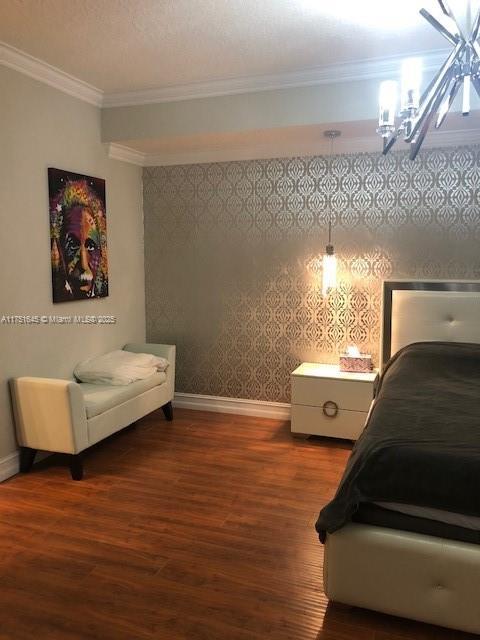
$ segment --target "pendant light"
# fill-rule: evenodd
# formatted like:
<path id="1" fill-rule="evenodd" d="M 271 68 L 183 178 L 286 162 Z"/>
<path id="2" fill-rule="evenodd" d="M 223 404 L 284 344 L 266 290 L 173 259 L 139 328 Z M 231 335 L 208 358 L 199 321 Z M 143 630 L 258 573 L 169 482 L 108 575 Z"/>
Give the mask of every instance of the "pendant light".
<path id="1" fill-rule="evenodd" d="M 331 289 L 336 287 L 337 281 L 337 260 L 332 242 L 331 231 L 332 233 L 332 218 L 331 205 L 330 209 L 328 225 L 328 241 L 322 262 L 322 293 L 325 297 Z M 330 157 L 332 157 L 334 140 L 341 135 L 341 132 L 337 130 L 328 130 L 323 133 L 330 141 Z"/>

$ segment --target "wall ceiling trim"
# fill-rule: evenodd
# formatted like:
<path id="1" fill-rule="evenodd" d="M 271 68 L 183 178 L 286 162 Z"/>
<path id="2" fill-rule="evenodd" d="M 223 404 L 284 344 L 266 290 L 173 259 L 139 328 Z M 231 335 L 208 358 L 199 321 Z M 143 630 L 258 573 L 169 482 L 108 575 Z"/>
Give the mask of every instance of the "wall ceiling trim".
<path id="1" fill-rule="evenodd" d="M 128 162 L 139 166 L 168 166 L 262 159 L 277 157 L 288 157 L 324 155 L 329 153 L 329 145 L 322 139 L 314 139 L 306 143 L 300 142 L 294 146 L 290 143 L 247 146 L 243 148 L 172 152 L 166 153 L 143 153 L 125 146 L 114 143 L 108 143 L 108 155 L 112 159 Z M 425 148 L 435 148 L 480 144 L 480 130 L 447 130 L 429 133 L 424 143 Z M 335 154 L 381 152 L 381 140 L 375 135 L 362 137 L 343 137 L 337 140 L 335 146 Z M 395 150 L 409 150 L 401 145 Z"/>
<path id="2" fill-rule="evenodd" d="M 367 59 L 353 62 L 322 66 L 312 69 L 288 73 L 221 80 L 148 90 L 105 94 L 103 103 L 104 107 L 120 107 L 179 101 L 272 90 L 284 89 L 307 86 L 386 78 L 391 76 L 396 77 L 400 74 L 400 64 L 406 55 L 400 55 L 379 59 Z M 417 53 L 423 60 L 424 70 L 428 72 L 435 70 L 443 63 L 449 50 L 440 49 L 425 53 Z M 416 54 L 412 52 L 409 57 Z"/>
<path id="3" fill-rule="evenodd" d="M 302 71 L 279 74 L 221 80 L 155 89 L 107 94 L 101 90 L 67 73 L 4 42 L 0 42 L 0 64 L 16 70 L 72 96 L 96 106 L 111 107 L 128 106 L 177 101 L 263 91 L 382 78 L 399 75 L 400 61 L 406 56 L 393 56 L 382 59 L 370 59 L 324 66 Z M 417 53 L 423 58 L 425 71 L 436 69 L 444 61 L 446 50 L 440 49 L 425 53 Z"/>
<path id="4" fill-rule="evenodd" d="M 117 143 L 107 143 L 108 158 L 121 161 L 140 166 L 148 166 L 147 159 L 148 155 L 144 153 Z"/>
<path id="5" fill-rule="evenodd" d="M 101 106 L 103 102 L 103 92 L 89 84 L 78 79 L 43 61 L 0 41 L 0 64 L 15 70 L 61 91 L 76 98 L 96 106 Z"/>

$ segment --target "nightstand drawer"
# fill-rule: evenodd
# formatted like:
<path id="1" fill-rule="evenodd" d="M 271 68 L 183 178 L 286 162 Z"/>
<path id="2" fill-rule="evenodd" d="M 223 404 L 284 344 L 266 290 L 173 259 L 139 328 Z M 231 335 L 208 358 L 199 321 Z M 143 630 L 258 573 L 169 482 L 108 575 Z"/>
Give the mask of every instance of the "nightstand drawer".
<path id="1" fill-rule="evenodd" d="M 292 405 L 291 410 L 291 429 L 292 433 L 301 433 L 356 440 L 360 435 L 363 430 L 368 413 L 359 411 L 351 411 L 339 409 L 335 417 L 329 417 L 324 414 L 322 408 L 316 407 L 297 405 Z"/>
<path id="2" fill-rule="evenodd" d="M 322 407 L 323 404 L 328 401 L 334 402 L 339 408 L 354 411 L 368 411 L 372 400 L 373 392 L 373 386 L 371 382 L 362 382 L 346 380 L 338 380 L 325 378 L 320 380 L 318 378 L 303 376 L 292 376 L 292 404 L 303 405 L 314 407 Z"/>

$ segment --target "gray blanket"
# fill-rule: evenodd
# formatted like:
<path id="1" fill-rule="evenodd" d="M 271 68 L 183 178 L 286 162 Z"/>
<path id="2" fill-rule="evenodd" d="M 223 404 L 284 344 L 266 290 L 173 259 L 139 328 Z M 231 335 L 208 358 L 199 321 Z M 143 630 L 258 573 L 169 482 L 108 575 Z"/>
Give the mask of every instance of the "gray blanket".
<path id="1" fill-rule="evenodd" d="M 402 503 L 435 508 L 470 515 L 480 516 L 480 344 L 431 342 L 411 344 L 400 351 L 387 363 L 376 392 L 376 400 L 365 429 L 355 446 L 334 499 L 322 509 L 316 524 L 316 529 L 323 543 L 327 534 L 339 529 L 352 519 L 360 504 L 380 501 Z"/>

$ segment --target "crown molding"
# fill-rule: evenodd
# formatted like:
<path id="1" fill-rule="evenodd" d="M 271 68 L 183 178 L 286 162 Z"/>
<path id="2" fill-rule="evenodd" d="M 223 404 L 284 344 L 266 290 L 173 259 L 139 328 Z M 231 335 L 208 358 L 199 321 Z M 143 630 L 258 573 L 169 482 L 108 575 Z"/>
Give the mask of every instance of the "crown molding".
<path id="1" fill-rule="evenodd" d="M 103 107 L 120 107 L 188 100 L 290 88 L 387 78 L 399 76 L 401 61 L 405 59 L 405 55 L 397 55 L 381 59 L 365 59 L 354 62 L 328 65 L 302 71 L 279 74 L 221 80 L 148 90 L 104 94 Z M 449 49 L 438 49 L 427 53 L 423 52 L 418 53 L 412 52 L 409 56 L 417 55 L 423 59 L 424 71 L 429 72 L 438 69 L 449 53 Z"/>
<path id="2" fill-rule="evenodd" d="M 148 156 L 144 153 L 126 146 L 116 143 L 107 143 L 108 157 L 111 159 L 121 161 L 140 166 L 148 166 L 146 160 Z"/>
<path id="3" fill-rule="evenodd" d="M 0 42 L 0 64 L 15 70 L 28 76 L 36 80 L 44 83 L 69 95 L 98 107 L 102 106 L 103 100 L 103 92 L 89 84 L 74 77 L 47 63 L 3 42 Z"/>
<path id="4" fill-rule="evenodd" d="M 117 93 L 107 93 L 69 74 L 6 43 L 0 41 L 0 64 L 6 66 L 57 89 L 76 98 L 99 107 L 115 107 L 170 102 L 291 88 L 384 78 L 390 76 L 398 76 L 401 62 L 405 56 L 392 56 L 381 59 L 365 59 L 350 63 L 339 63 L 296 72 L 221 80 L 155 89 Z M 439 49 L 428 52 L 409 53 L 423 58 L 425 71 L 431 71 L 439 67 L 449 50 Z"/>

